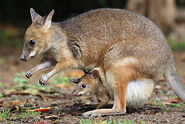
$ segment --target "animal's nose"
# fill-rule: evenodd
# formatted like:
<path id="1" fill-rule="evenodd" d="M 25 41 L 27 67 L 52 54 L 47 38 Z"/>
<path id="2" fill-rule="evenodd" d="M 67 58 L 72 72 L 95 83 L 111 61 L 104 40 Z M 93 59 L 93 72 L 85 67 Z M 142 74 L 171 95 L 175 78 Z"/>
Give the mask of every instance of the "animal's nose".
<path id="1" fill-rule="evenodd" d="M 26 61 L 26 56 L 25 55 L 21 55 L 20 57 L 21 61 Z"/>
<path id="2" fill-rule="evenodd" d="M 78 95 L 78 92 L 75 88 L 72 93 L 75 97 L 76 96 Z"/>

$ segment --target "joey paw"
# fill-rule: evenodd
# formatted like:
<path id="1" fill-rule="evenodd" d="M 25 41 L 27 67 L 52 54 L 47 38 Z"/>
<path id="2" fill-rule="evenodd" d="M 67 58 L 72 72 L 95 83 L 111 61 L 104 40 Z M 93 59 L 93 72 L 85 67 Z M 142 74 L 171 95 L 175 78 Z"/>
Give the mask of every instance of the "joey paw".
<path id="1" fill-rule="evenodd" d="M 28 78 L 30 78 L 32 75 L 32 73 L 30 72 L 28 72 L 24 75 Z"/>
<path id="2" fill-rule="evenodd" d="M 43 85 L 47 84 L 48 79 L 45 77 L 44 77 L 40 79 L 39 82 L 42 86 Z"/>

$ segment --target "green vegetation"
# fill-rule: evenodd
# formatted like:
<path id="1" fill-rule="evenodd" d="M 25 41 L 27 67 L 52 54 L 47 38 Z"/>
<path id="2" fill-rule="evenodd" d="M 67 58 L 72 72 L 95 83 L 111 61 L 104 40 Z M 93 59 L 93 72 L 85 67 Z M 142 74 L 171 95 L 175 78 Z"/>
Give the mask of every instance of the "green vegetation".
<path id="1" fill-rule="evenodd" d="M 154 99 L 153 104 L 153 106 L 165 106 L 165 105 L 177 108 L 181 108 L 179 107 L 183 106 L 184 103 L 183 103 L 179 101 L 180 102 L 176 101 L 172 101 L 169 99 L 172 99 L 172 97 L 168 96 L 169 101 L 168 99 L 167 101 L 163 100 L 160 100 Z"/>
<path id="2" fill-rule="evenodd" d="M 80 123 L 81 124 L 93 124 L 93 121 L 88 119 L 82 119 Z"/>
<path id="3" fill-rule="evenodd" d="M 3 98 L 3 96 L 0 92 L 0 98 Z"/>
<path id="4" fill-rule="evenodd" d="M 26 72 L 20 72 L 22 73 L 17 73 L 15 79 L 14 77 L 14 82 L 18 83 L 17 84 L 16 86 L 9 90 L 7 91 L 9 92 L 20 91 L 24 90 L 26 92 L 34 95 L 38 94 L 39 90 L 43 90 L 46 91 L 44 90 L 48 91 L 48 89 L 45 89 L 47 88 L 43 86 L 38 83 L 34 84 L 30 84 L 28 80 L 27 78 L 26 80 L 25 73 Z"/>
<path id="5" fill-rule="evenodd" d="M 181 105 L 177 103 L 171 103 L 171 106 L 176 108 L 180 108 Z"/>
<path id="6" fill-rule="evenodd" d="M 62 77 L 60 76 L 56 78 L 51 81 L 52 84 L 62 84 L 60 83 L 64 84 L 68 84 L 69 83 L 69 79 L 66 77 Z"/>
<path id="7" fill-rule="evenodd" d="M 168 39 L 168 42 L 172 49 L 172 50 L 177 51 L 184 51 L 185 49 L 185 40 L 179 41 L 179 42 L 171 40 L 172 39 Z"/>
<path id="8" fill-rule="evenodd" d="M 13 27 L 8 28 L 4 27 L 5 28 L 0 29 L 0 41 L 1 39 L 0 45 L 6 47 L 11 47 L 9 46 L 15 47 L 16 45 L 16 48 L 20 48 L 21 47 L 23 43 L 20 41 L 23 41 L 22 37 L 20 35 L 20 30 Z M 0 59 L 0 64 L 4 62 L 4 61 Z"/>
<path id="9" fill-rule="evenodd" d="M 15 87 L 19 90 L 29 88 L 29 84 L 28 86 L 29 82 L 25 77 L 24 78 L 25 72 L 20 72 L 22 73 L 17 73 L 15 79 L 14 77 L 14 82 L 18 83 L 19 84 Z"/>
<path id="10" fill-rule="evenodd" d="M 2 110 L 2 112 L 0 112 L 0 121 L 7 119 L 10 115 L 10 109 L 6 109 L 8 110 Z"/>
<path id="11" fill-rule="evenodd" d="M 49 85 L 43 86 L 38 83 L 33 84 L 29 83 L 29 81 L 25 76 L 25 72 L 20 72 L 22 73 L 17 73 L 15 79 L 14 77 L 14 82 L 17 83 L 16 86 L 6 92 L 9 93 L 17 91 L 23 91 L 29 93 L 33 95 L 35 95 L 39 94 L 39 90 L 40 91 L 50 92 L 52 90 L 56 90 L 57 86 L 56 88 L 56 85 L 61 84 L 68 84 L 69 82 L 68 78 L 64 77 L 65 78 L 58 76 L 60 77 L 55 78 L 51 80 L 51 85 Z"/>
<path id="12" fill-rule="evenodd" d="M 39 112 L 35 112 L 29 111 L 26 111 L 22 112 L 19 118 L 23 119 L 28 118 L 33 118 L 37 116 L 40 116 L 42 114 Z"/>
<path id="13" fill-rule="evenodd" d="M 20 110 L 19 113 L 19 114 L 16 112 L 11 111 L 11 108 L 7 108 L 9 109 L 2 110 L 0 113 L 0 120 L 1 122 L 4 121 L 2 122 L 10 120 L 15 121 L 17 119 L 30 119 L 31 118 L 35 121 L 39 120 L 38 119 L 37 117 L 41 115 L 41 114 L 42 113 L 38 112 L 29 111 L 29 109 L 24 110 Z"/>
<path id="14" fill-rule="evenodd" d="M 5 88 L 9 86 L 7 85 L 9 84 L 5 83 L 0 82 L 0 88 Z"/>
<path id="15" fill-rule="evenodd" d="M 160 100 L 154 99 L 153 104 L 153 106 L 163 106 L 162 100 Z"/>

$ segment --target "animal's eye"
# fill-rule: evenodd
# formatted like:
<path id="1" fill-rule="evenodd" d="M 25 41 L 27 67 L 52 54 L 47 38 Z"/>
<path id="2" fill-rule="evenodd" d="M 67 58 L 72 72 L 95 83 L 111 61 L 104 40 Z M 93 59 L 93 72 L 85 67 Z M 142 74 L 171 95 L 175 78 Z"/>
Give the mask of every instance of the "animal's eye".
<path id="1" fill-rule="evenodd" d="M 30 40 L 29 44 L 33 46 L 34 44 L 35 46 L 35 40 Z"/>
<path id="2" fill-rule="evenodd" d="M 86 87 L 86 84 L 82 84 L 81 87 L 84 88 Z"/>

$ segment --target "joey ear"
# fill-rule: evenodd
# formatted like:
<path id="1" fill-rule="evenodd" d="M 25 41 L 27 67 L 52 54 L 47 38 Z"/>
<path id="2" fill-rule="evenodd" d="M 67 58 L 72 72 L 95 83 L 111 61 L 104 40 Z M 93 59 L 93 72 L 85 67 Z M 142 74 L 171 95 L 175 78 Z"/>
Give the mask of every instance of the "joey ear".
<path id="1" fill-rule="evenodd" d="M 40 15 L 35 12 L 33 8 L 30 8 L 30 12 L 32 21 L 33 22 L 36 18 L 41 17 Z"/>
<path id="2" fill-rule="evenodd" d="M 78 84 L 80 82 L 80 78 L 76 79 L 70 79 L 70 81 L 76 84 Z"/>
<path id="3" fill-rule="evenodd" d="M 52 10 L 47 17 L 44 23 L 43 27 L 43 31 L 46 32 L 47 32 L 47 31 L 50 27 L 53 15 L 54 15 L 54 10 Z"/>
<path id="4" fill-rule="evenodd" d="M 91 73 L 91 77 L 95 79 L 98 79 L 100 76 L 98 70 L 93 70 Z"/>

